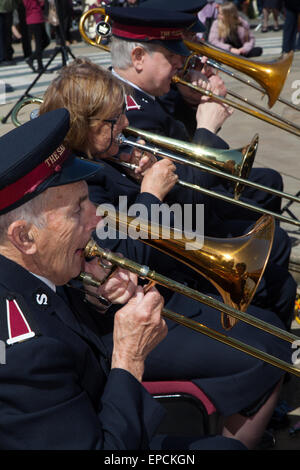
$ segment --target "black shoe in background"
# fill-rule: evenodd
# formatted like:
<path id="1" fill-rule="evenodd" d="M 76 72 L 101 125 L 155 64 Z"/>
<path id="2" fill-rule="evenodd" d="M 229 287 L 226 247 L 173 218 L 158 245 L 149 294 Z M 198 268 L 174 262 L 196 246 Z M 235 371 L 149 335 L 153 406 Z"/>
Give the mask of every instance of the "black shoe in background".
<path id="1" fill-rule="evenodd" d="M 33 60 L 29 57 L 30 58 L 26 58 L 25 61 L 30 68 L 31 68 L 33 72 L 36 72 L 36 70 L 34 66 L 33 65 Z"/>

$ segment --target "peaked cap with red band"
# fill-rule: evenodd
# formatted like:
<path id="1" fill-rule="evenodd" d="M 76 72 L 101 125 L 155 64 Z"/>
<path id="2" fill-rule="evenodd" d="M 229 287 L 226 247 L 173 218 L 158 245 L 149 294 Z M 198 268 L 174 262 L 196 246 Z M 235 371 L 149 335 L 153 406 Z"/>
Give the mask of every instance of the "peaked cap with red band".
<path id="1" fill-rule="evenodd" d="M 168 0 L 170 1 L 162 0 L 147 0 L 139 5 L 142 8 L 156 8 L 164 10 L 173 11 L 183 12 L 195 15 L 203 8 L 207 5 L 207 0 Z M 206 31 L 205 25 L 196 16 L 194 24 L 188 28 L 188 32 L 198 33 L 202 33 Z"/>
<path id="2" fill-rule="evenodd" d="M 112 35 L 129 41 L 142 42 L 149 42 L 159 44 L 177 54 L 185 56 L 190 55 L 190 51 L 184 44 L 182 38 L 183 33 L 197 21 L 193 15 L 176 11 L 145 8 L 115 7 L 106 7 L 106 12 L 112 21 Z"/>
<path id="3" fill-rule="evenodd" d="M 197 13 L 209 2 L 206 0 L 168 0 L 170 1 L 162 0 L 147 0 L 138 5 L 142 8 L 156 8 L 166 10 L 178 11 L 188 13 Z"/>
<path id="4" fill-rule="evenodd" d="M 69 129 L 69 112 L 65 109 L 59 109 L 42 115 L 9 132 L 0 138 L 0 214 L 3 214 L 23 204 L 45 190 L 49 187 L 67 184 L 85 179 L 99 171 L 99 166 L 76 158 L 63 144 L 64 139 Z"/>

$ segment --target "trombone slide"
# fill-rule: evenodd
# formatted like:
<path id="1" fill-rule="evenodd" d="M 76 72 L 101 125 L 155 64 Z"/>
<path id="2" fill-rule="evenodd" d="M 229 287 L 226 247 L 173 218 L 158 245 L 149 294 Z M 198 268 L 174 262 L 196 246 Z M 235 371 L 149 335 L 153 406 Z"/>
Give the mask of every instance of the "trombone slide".
<path id="1" fill-rule="evenodd" d="M 138 275 L 139 277 L 153 281 L 174 291 L 185 295 L 212 307 L 225 312 L 248 323 L 287 341 L 292 342 L 300 338 L 293 335 L 252 316 L 228 306 L 207 295 L 203 294 L 153 271 L 146 266 L 142 266 L 130 260 L 103 249 L 91 240 L 85 248 L 85 257 L 90 258 L 95 256 L 105 258 L 114 264 L 130 271 Z M 259 350 L 236 339 L 227 336 L 189 318 L 164 308 L 162 311 L 163 316 L 181 325 L 194 330 L 210 337 L 268 363 L 300 377 L 300 369 L 269 354 Z M 93 279 L 93 286 L 97 285 L 98 280 Z M 83 282 L 89 283 L 90 282 L 82 277 Z"/>
<path id="2" fill-rule="evenodd" d="M 209 167 L 192 158 L 181 157 L 173 153 L 168 152 L 160 148 L 141 144 L 127 139 L 122 135 L 119 135 L 118 142 L 121 146 L 123 144 L 138 148 L 144 151 L 147 151 L 161 157 L 168 158 L 178 163 L 185 164 L 195 167 L 201 170 L 209 172 L 218 176 L 230 179 L 235 181 L 242 186 L 245 184 L 258 189 L 267 191 L 278 196 L 280 192 L 284 198 L 291 199 L 295 202 L 300 202 L 300 199 L 295 196 L 284 193 L 244 179 L 223 172 L 215 168 Z M 191 183 L 179 180 L 178 184 L 187 188 L 198 191 L 208 196 L 212 196 L 244 208 L 250 210 L 263 214 L 269 215 L 281 221 L 295 225 L 300 227 L 300 222 L 296 220 L 254 205 L 227 196 Z M 179 149 L 176 139 L 166 139 L 160 136 L 155 136 L 151 133 L 130 127 L 126 127 L 126 132 L 132 135 L 139 136 L 146 139 L 154 140 L 160 144 L 173 147 L 172 141 L 175 141 L 175 149 Z M 250 154 L 250 159 L 252 158 L 251 154 L 255 153 L 255 147 L 258 143 L 254 137 L 253 143 L 248 146 L 248 150 Z M 194 144 L 186 144 L 182 143 L 181 153 L 190 152 L 189 148 Z M 112 160 L 122 166 L 129 166 L 120 161 Z M 216 152 L 215 149 L 209 149 L 211 153 Z"/>

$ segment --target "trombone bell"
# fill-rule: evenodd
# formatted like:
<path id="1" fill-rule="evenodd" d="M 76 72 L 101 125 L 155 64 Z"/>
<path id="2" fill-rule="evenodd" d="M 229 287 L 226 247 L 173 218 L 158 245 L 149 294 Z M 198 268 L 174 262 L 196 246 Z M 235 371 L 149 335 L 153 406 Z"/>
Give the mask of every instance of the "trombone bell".
<path id="1" fill-rule="evenodd" d="M 180 141 L 176 139 L 158 135 L 144 130 L 136 129 L 130 126 L 123 130 L 124 134 L 142 138 L 149 142 L 167 149 L 175 153 L 182 154 L 186 157 L 187 161 L 196 162 L 206 165 L 212 168 L 232 175 L 239 178 L 248 179 L 254 162 L 258 146 L 259 137 L 256 133 L 250 143 L 241 149 L 228 149 L 230 150 L 215 149 L 198 145 L 193 143 Z M 236 183 L 234 187 L 234 198 L 238 200 L 245 186 L 241 183 Z"/>
<path id="2" fill-rule="evenodd" d="M 207 45 L 202 42 L 196 43 L 188 41 L 184 41 L 185 45 L 192 51 L 215 60 L 231 67 L 251 77 L 263 87 L 268 95 L 268 104 L 270 109 L 274 105 L 278 98 L 284 85 L 286 78 L 289 73 L 293 60 L 293 51 L 291 51 L 285 56 L 273 62 L 265 62 L 251 61 L 248 59 L 223 51 L 220 49 L 211 45 Z"/>
<path id="3" fill-rule="evenodd" d="M 150 269 L 146 266 L 143 266 L 129 259 L 103 249 L 92 240 L 90 240 L 85 249 L 85 255 L 87 259 L 95 256 L 106 259 L 114 265 L 130 271 L 145 279 L 149 279 L 150 281 L 166 287 L 215 308 L 219 307 L 220 311 L 226 311 L 246 322 L 286 341 L 293 342 L 297 340 L 297 337 L 279 328 L 253 316 L 235 310 L 210 297 L 193 290 L 184 285 L 163 276 Z M 248 354 L 281 369 L 294 374 L 300 378 L 300 370 L 295 366 L 278 358 L 251 346 L 227 335 L 210 328 L 183 315 L 174 312 L 168 309 L 163 308 L 161 313 L 163 317 L 170 319 L 174 322 L 198 332 Z M 99 287 L 102 282 L 85 273 L 81 273 L 80 278 L 84 284 Z"/>
<path id="4" fill-rule="evenodd" d="M 105 16 L 105 22 L 108 22 L 108 18 L 109 18 L 106 13 L 104 7 L 96 7 L 98 8 L 93 8 L 88 10 L 84 13 L 81 16 L 79 22 L 79 31 L 82 37 L 85 41 L 87 43 L 93 46 L 99 47 L 107 52 L 111 52 L 110 51 L 109 47 L 108 47 L 103 44 L 101 44 L 101 36 L 96 36 L 95 40 L 89 36 L 86 31 L 85 23 L 89 20 L 91 16 L 97 15 L 101 15 Z"/>
<path id="5" fill-rule="evenodd" d="M 270 253 L 273 241 L 275 224 L 272 217 L 265 215 L 258 220 L 253 228 L 246 234 L 239 237 L 224 239 L 205 237 L 203 245 L 189 239 L 174 229 L 170 229 L 168 238 L 163 238 L 162 226 L 138 220 L 138 225 L 141 241 L 159 250 L 185 264 L 212 283 L 222 297 L 225 304 L 238 310 L 245 312 L 249 306 L 264 272 Z M 110 214 L 108 209 L 106 219 L 117 223 L 116 229 L 122 233 L 126 233 L 134 219 L 122 214 Z M 229 330 L 236 324 L 237 320 L 222 312 L 221 321 L 224 329 Z M 194 248 L 186 250 L 187 245 L 191 246 L 191 242 Z"/>

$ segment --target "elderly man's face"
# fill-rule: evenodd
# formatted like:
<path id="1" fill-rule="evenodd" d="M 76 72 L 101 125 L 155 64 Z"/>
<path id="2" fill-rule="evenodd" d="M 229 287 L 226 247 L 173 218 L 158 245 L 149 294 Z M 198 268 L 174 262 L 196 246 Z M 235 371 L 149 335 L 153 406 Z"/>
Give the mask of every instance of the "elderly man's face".
<path id="1" fill-rule="evenodd" d="M 170 51 L 164 47 L 158 46 L 156 51 L 151 54 L 146 53 L 143 67 L 144 83 L 142 87 L 145 91 L 155 96 L 161 96 L 169 91 L 172 78 L 183 65 L 183 57 Z"/>
<path id="2" fill-rule="evenodd" d="M 34 227 L 33 232 L 36 245 L 36 251 L 32 256 L 32 260 L 36 268 L 35 274 L 41 275 L 49 279 L 57 285 L 63 285 L 71 279 L 79 275 L 83 262 L 83 250 L 90 238 L 91 234 L 100 218 L 96 216 L 96 208 L 91 202 L 88 197 L 88 185 L 83 181 L 75 183 L 48 189 L 47 202 L 44 212 L 45 223 L 42 228 L 38 228 Z"/>

